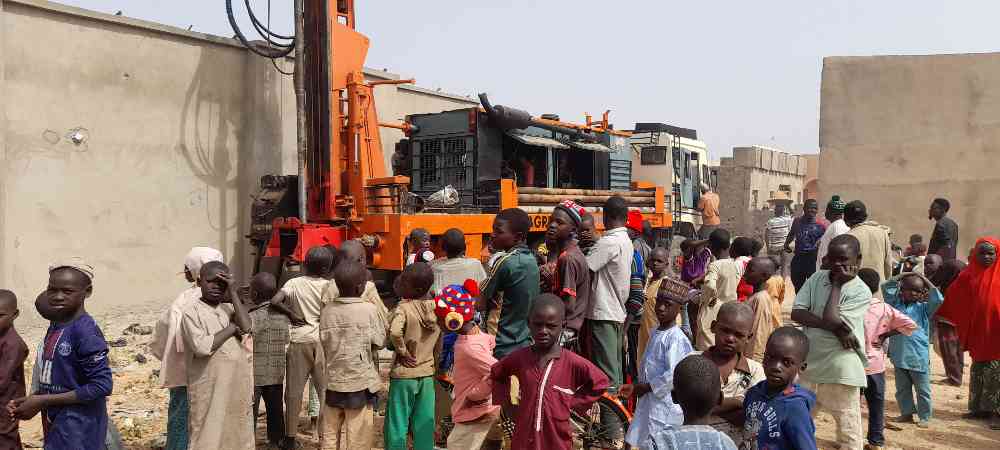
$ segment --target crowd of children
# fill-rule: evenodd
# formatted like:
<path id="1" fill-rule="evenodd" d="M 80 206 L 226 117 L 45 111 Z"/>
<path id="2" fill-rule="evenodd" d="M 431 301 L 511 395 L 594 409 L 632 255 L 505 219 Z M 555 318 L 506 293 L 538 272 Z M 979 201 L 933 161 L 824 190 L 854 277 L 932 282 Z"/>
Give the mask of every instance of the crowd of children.
<path id="1" fill-rule="evenodd" d="M 520 209 L 505 209 L 495 216 L 486 264 L 466 256 L 463 232 L 448 229 L 437 242 L 443 257 L 435 257 L 431 233 L 419 228 L 410 234 L 407 264 L 391 286 L 399 301 L 390 313 L 366 267 L 366 249 L 357 241 L 307 250 L 302 275 L 279 284 L 273 275 L 257 273 L 243 291 L 217 250 L 197 246 L 185 257 L 185 275 L 193 285 L 183 291 L 158 320 L 150 348 L 161 362 L 160 381 L 169 391 L 167 449 L 253 449 L 260 399 L 266 408 L 266 435 L 270 448 L 298 449 L 299 418 L 308 383 L 321 404 L 316 432 L 322 449 L 367 449 L 375 447 L 374 416 L 380 397 L 387 399 L 382 443 L 387 450 L 431 450 L 438 444 L 453 449 L 499 448 L 505 435 L 514 449 L 573 449 L 573 413 L 585 415 L 600 397 L 610 394 L 635 407 L 631 423 L 625 425 L 601 409 L 607 446 L 651 449 L 816 449 L 814 415 L 823 410 L 833 414 L 840 449 L 880 449 L 884 446 L 886 349 L 893 365 L 900 416 L 892 421 L 926 428 L 932 417 L 929 359 L 931 329 L 944 296 L 939 275 L 949 272 L 949 284 L 959 273 L 932 257 L 918 267 L 885 281 L 876 270 L 862 268 L 863 244 L 851 233 L 831 237 L 823 248 L 821 269 L 807 275 L 804 263 L 792 271 L 800 278 L 791 317 L 800 327 L 783 326 L 779 308 L 785 294 L 780 258 L 759 255 L 763 244 L 716 227 L 706 240 L 685 240 L 680 260 L 671 268 L 669 249 L 655 245 L 647 224 L 617 195 L 602 205 L 604 233 L 598 236 L 594 217 L 576 200 L 561 201 L 550 216 L 542 256 L 528 248 L 529 216 Z M 47 289 L 37 299 L 36 308 L 51 324 L 39 348 L 30 386 L 22 374 L 28 348 L 12 326 L 19 313 L 15 293 L 0 289 L 0 403 L 0 449 L 21 448 L 17 422 L 42 413 L 46 449 L 104 449 L 108 426 L 106 400 L 113 387 L 104 335 L 83 306 L 93 291 L 94 269 L 78 258 L 52 265 Z M 817 207 L 810 203 L 806 220 L 794 227 L 796 245 L 812 246 L 823 230 L 813 220 Z M 393 352 L 387 394 L 380 374 L 378 351 L 387 348 Z M 449 374 L 454 390 L 445 399 L 435 379 Z M 817 259 L 811 247 L 797 251 L 798 262 Z M 863 435 L 861 397 L 868 403 L 867 437 Z M 994 252 L 976 264 L 989 268 L 995 260 Z M 442 415 L 449 415 L 453 428 L 446 431 Z M 910 252 L 922 251 L 916 240 Z"/>

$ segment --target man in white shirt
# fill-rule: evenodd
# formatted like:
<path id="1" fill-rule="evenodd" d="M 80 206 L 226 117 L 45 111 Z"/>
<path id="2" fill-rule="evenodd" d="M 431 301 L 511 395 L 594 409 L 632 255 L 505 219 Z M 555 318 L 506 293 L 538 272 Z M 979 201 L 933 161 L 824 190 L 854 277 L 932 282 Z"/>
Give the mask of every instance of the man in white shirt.
<path id="1" fill-rule="evenodd" d="M 790 199 L 773 198 L 768 201 L 773 205 L 774 213 L 774 217 L 768 220 L 765 227 L 765 241 L 767 245 L 768 255 L 776 257 L 780 262 L 782 274 L 787 273 L 787 266 L 785 260 L 784 244 L 790 231 L 794 218 L 787 213 L 791 203 Z"/>
<path id="2" fill-rule="evenodd" d="M 822 259 L 826 256 L 830 242 L 834 238 L 842 234 L 849 232 L 850 228 L 843 219 L 845 204 L 839 195 L 833 195 L 826 208 L 825 216 L 830 223 L 820 240 L 818 247 L 816 269 L 823 267 L 823 263 Z"/>

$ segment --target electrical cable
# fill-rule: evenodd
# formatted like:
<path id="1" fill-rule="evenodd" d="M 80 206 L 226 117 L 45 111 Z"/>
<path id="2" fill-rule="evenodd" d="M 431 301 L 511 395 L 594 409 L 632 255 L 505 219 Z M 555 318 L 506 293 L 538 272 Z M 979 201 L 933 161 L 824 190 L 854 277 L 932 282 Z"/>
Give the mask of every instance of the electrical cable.
<path id="1" fill-rule="evenodd" d="M 282 70 L 278 66 L 276 62 L 278 58 L 271 58 L 272 65 L 276 71 L 283 75 L 290 76 L 294 76 L 294 71 L 290 72 L 286 72 Z M 270 29 L 271 25 L 271 4 L 272 6 L 271 0 L 268 0 L 267 7 L 267 25 L 266 29 Z M 295 42 L 293 39 L 292 43 L 294 44 Z"/>
<path id="2" fill-rule="evenodd" d="M 277 34 L 271 31 L 268 27 L 264 27 L 256 17 L 252 10 L 250 5 L 249 0 L 245 0 L 246 7 L 252 22 L 257 26 L 264 28 L 268 35 L 279 39 L 288 40 L 294 40 L 296 36 L 286 36 Z M 268 4 L 270 9 L 270 0 Z"/>
<path id="3" fill-rule="evenodd" d="M 283 57 L 291 54 L 294 49 L 294 46 L 287 47 L 273 52 L 266 52 L 255 46 L 250 43 L 239 28 L 234 16 L 232 6 L 232 0 L 226 0 L 226 9 L 229 22 L 239 41 L 252 52 L 260 56 L 273 59 Z"/>
<path id="4" fill-rule="evenodd" d="M 292 41 L 287 44 L 274 41 L 269 36 L 269 34 L 273 34 L 270 30 L 270 21 L 268 18 L 268 24 L 265 26 L 256 20 L 250 5 L 250 0 L 245 0 L 245 5 L 250 16 L 253 20 L 251 21 L 259 36 L 261 36 L 269 45 L 269 47 L 273 46 L 281 48 L 294 47 L 294 38 L 283 38 L 286 39 L 292 39 Z M 270 0 L 267 6 L 269 6 L 268 11 L 270 14 Z"/>

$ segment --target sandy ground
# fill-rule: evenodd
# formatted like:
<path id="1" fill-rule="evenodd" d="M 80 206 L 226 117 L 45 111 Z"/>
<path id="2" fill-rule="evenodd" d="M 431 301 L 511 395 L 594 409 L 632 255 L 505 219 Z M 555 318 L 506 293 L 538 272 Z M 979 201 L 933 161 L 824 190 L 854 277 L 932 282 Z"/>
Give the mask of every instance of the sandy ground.
<path id="1" fill-rule="evenodd" d="M 110 358 L 114 372 L 114 392 L 109 401 L 109 413 L 122 435 L 126 450 L 152 450 L 162 448 L 165 430 L 167 398 L 165 390 L 158 388 L 155 372 L 160 366 L 146 348 L 151 336 L 125 336 L 121 333 L 132 323 L 152 325 L 160 311 L 143 308 L 137 311 L 125 311 L 96 318 L 104 331 L 109 342 L 124 338 L 127 342 L 126 346 L 112 348 Z M 968 392 L 968 371 L 967 367 L 965 385 L 959 388 L 933 383 L 934 418 L 929 429 L 919 429 L 913 424 L 904 424 L 901 431 L 886 430 L 887 447 L 894 449 L 971 449 L 1000 448 L 1000 431 L 989 430 L 984 422 L 963 420 L 960 416 L 966 411 Z M 833 449 L 835 430 L 833 417 L 821 414 L 816 420 L 818 441 L 820 449 Z M 31 421 L 22 423 L 21 432 L 27 448 L 42 448 L 41 423 L 37 417 Z M 886 416 L 891 418 L 900 414 L 894 397 L 895 385 L 892 369 L 886 372 L 887 390 Z M 34 349 L 44 335 L 45 327 L 36 326 L 18 330 L 33 350 L 29 362 L 34 360 Z M 932 380 L 939 381 L 945 376 L 940 359 L 932 354 Z M 317 441 L 303 429 L 300 437 L 307 449 L 318 449 Z M 258 442 L 265 442 L 263 417 L 258 423 Z M 381 446 L 381 422 L 380 417 L 376 422 L 376 445 Z M 784 301 L 787 322 L 792 299 Z M 143 363 L 136 361 L 137 354 L 146 357 L 147 361 Z M 303 417 L 303 428 L 309 421 Z M 27 370 L 30 377 L 30 365 Z M 261 444 L 258 448 L 267 448 Z"/>

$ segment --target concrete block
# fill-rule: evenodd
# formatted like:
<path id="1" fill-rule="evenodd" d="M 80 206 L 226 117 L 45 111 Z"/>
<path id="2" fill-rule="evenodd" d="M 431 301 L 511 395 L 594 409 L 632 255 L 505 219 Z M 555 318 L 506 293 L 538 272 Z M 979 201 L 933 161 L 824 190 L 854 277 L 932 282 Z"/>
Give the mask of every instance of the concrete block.
<path id="1" fill-rule="evenodd" d="M 736 161 L 737 165 L 747 167 L 758 167 L 760 159 L 759 153 L 759 149 L 752 147 L 739 147 L 733 149 L 734 158 Z"/>

